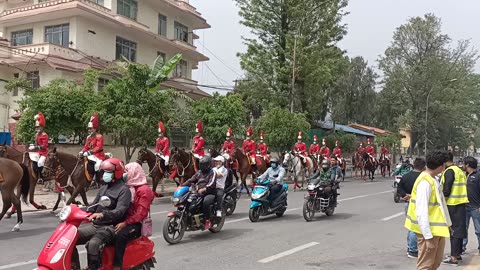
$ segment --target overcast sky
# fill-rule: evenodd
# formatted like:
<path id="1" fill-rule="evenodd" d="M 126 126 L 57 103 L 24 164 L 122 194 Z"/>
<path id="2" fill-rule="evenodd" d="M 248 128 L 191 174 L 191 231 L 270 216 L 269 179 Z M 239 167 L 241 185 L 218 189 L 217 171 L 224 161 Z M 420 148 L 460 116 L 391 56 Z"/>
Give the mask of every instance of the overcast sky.
<path id="1" fill-rule="evenodd" d="M 339 44 L 350 56 L 363 56 L 372 66 L 376 67 L 378 58 L 390 44 L 395 29 L 406 22 L 410 17 L 421 16 L 427 13 L 433 13 L 442 19 L 443 25 L 442 31 L 455 40 L 464 39 L 470 39 L 476 49 L 480 48 L 480 17 L 479 13 L 480 7 L 480 0 L 350 0 L 347 9 L 350 14 L 343 20 L 348 26 L 348 33 Z M 210 29 L 197 31 L 201 39 L 195 43 L 199 51 L 208 56 L 210 61 L 201 63 L 198 70 L 194 72 L 194 78 L 202 84 L 211 85 L 234 86 L 233 80 L 240 78 L 243 74 L 236 54 L 247 50 L 240 37 L 249 34 L 249 30 L 240 24 L 239 10 L 234 0 L 190 0 L 190 4 L 196 7 L 212 27 Z M 478 63 L 476 70 L 480 72 L 480 67 Z"/>

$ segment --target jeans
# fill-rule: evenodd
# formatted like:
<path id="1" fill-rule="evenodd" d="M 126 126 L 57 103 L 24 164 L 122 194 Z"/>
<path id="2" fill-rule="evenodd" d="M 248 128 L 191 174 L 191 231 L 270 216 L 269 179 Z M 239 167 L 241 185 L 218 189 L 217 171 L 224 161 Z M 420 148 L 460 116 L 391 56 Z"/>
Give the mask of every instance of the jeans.
<path id="1" fill-rule="evenodd" d="M 123 263 L 124 254 L 128 243 L 129 242 L 140 236 L 142 227 L 141 223 L 136 223 L 134 224 L 128 225 L 124 228 L 115 236 L 115 241 L 114 239 L 115 244 L 114 265 L 114 267 L 122 267 Z"/>
<path id="2" fill-rule="evenodd" d="M 213 204 L 215 200 L 215 195 L 210 194 L 206 194 L 203 200 L 203 213 L 206 220 L 210 220 L 211 216 L 211 210 L 210 208 Z"/>
<path id="3" fill-rule="evenodd" d="M 473 221 L 475 230 L 476 237 L 477 235 L 478 245 L 478 249 L 480 252 L 480 213 L 478 208 L 471 207 L 467 205 L 466 210 L 466 221 L 467 233 L 467 237 L 463 239 L 463 250 L 466 250 L 466 248 L 468 241 L 468 230 L 470 222 L 470 217 Z"/>
<path id="4" fill-rule="evenodd" d="M 416 235 L 414 232 L 410 231 L 408 231 L 407 236 L 407 248 L 409 252 L 416 253 L 418 252 L 417 239 Z M 409 202 L 406 202 L 405 207 L 405 213 L 407 214 L 408 209 L 409 205 Z"/>
<path id="5" fill-rule="evenodd" d="M 217 205 L 216 209 L 217 211 L 221 211 L 222 209 L 223 199 L 224 193 L 224 189 L 221 189 L 217 188 L 216 191 L 216 199 Z"/>

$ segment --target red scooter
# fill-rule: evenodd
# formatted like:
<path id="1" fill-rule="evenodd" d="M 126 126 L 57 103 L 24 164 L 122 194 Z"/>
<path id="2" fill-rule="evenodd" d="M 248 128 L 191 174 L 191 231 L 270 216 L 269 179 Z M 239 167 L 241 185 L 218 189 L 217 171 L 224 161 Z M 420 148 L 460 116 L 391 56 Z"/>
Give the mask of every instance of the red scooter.
<path id="1" fill-rule="evenodd" d="M 37 260 L 38 267 L 33 270 L 71 270 L 71 258 L 74 248 L 79 236 L 77 232 L 79 227 L 82 222 L 86 221 L 91 214 L 84 211 L 72 204 L 64 207 L 58 215 L 62 222 L 58 226 L 41 251 Z M 125 252 L 122 270 L 130 269 L 147 270 L 153 268 L 156 262 L 155 257 L 154 243 L 147 237 L 143 236 L 134 240 L 128 244 Z M 113 270 L 114 247 L 110 246 L 106 246 L 103 250 L 102 255 L 102 265 L 99 270 Z M 105 207 L 109 206 L 111 202 L 107 196 L 102 196 L 99 203 L 91 206 L 101 205 Z"/>

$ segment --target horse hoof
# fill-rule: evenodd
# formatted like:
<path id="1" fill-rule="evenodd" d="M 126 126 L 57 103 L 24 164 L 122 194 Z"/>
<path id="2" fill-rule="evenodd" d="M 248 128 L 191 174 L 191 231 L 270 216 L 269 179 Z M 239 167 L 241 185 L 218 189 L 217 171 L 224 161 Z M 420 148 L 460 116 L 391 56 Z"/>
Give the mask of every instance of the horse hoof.
<path id="1" fill-rule="evenodd" d="M 159 193 L 155 192 L 155 197 L 160 198 L 165 196 Z"/>
<path id="2" fill-rule="evenodd" d="M 8 213 L 5 217 L 6 219 L 10 219 L 11 218 L 13 214 L 12 213 Z"/>
<path id="3" fill-rule="evenodd" d="M 48 208 L 44 205 L 40 205 L 38 209 L 42 210 L 46 210 Z"/>
<path id="4" fill-rule="evenodd" d="M 16 232 L 20 231 L 20 225 L 18 224 L 14 226 L 12 230 L 12 232 Z"/>

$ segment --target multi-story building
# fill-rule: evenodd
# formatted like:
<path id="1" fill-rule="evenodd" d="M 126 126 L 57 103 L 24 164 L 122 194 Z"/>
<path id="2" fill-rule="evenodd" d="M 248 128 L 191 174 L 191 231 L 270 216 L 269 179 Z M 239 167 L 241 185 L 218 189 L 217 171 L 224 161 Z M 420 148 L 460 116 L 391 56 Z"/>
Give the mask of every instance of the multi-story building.
<path id="1" fill-rule="evenodd" d="M 24 76 L 31 80 L 34 88 L 42 86 L 56 78 L 80 79 L 83 71 L 89 67 L 104 68 L 112 62 L 124 58 L 143 64 L 151 64 L 158 55 L 168 58 L 177 53 L 183 53 L 183 59 L 173 72 L 170 79 L 163 84 L 163 88 L 174 88 L 195 99 L 209 95 L 197 88 L 197 82 L 192 80 L 192 70 L 197 69 L 199 62 L 209 60 L 206 56 L 197 51 L 193 41 L 199 37 L 192 31 L 211 27 L 198 11 L 185 0 L 0 0 L 0 74 L 0 132 L 12 121 L 18 109 L 17 101 L 22 97 L 22 91 L 7 92 L 4 88 L 5 82 L 15 77 Z M 108 78 L 100 78 L 98 85 L 99 89 L 108 82 Z"/>

